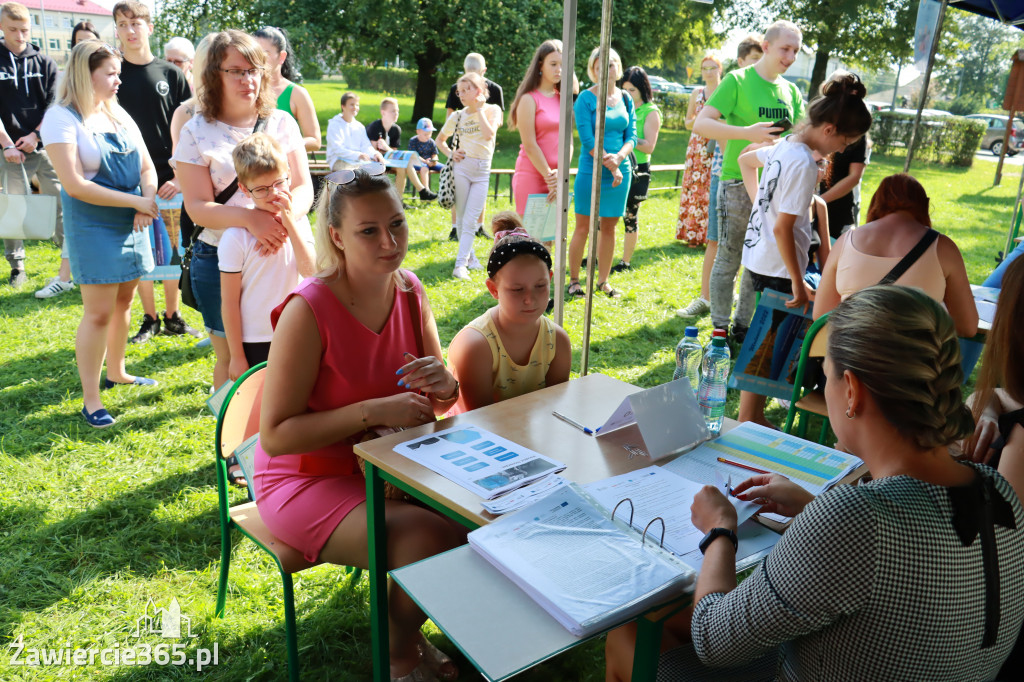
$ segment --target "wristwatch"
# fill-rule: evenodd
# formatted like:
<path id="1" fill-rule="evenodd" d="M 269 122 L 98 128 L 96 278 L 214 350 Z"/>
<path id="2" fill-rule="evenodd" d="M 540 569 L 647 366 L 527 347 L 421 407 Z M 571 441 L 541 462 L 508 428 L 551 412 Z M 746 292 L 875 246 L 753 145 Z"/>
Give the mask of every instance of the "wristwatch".
<path id="1" fill-rule="evenodd" d="M 699 550 L 703 556 L 713 541 L 719 537 L 724 536 L 730 539 L 733 545 L 735 551 L 738 549 L 738 539 L 736 533 L 731 529 L 720 527 L 715 527 L 708 532 L 699 544 Z"/>

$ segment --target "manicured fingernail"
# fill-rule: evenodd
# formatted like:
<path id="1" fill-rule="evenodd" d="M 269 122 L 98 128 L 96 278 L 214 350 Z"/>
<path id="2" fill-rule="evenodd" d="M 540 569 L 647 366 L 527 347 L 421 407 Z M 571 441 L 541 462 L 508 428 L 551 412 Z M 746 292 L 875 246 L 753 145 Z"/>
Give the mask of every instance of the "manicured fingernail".
<path id="1" fill-rule="evenodd" d="M 403 373 L 403 369 L 401 368 L 400 368 L 396 371 L 396 375 L 400 375 Z"/>
<path id="2" fill-rule="evenodd" d="M 402 380 L 399 380 L 397 383 L 398 386 L 400 387 L 404 387 L 404 384 Z"/>

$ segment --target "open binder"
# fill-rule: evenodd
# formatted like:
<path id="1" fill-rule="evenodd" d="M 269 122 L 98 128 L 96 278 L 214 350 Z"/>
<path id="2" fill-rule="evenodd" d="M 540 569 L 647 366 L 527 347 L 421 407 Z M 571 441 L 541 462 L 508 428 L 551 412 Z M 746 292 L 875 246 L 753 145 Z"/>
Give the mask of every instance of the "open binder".
<path id="1" fill-rule="evenodd" d="M 471 532 L 468 536 L 470 546 L 525 592 L 575 636 L 588 636 L 610 628 L 693 588 L 697 574 L 692 568 L 661 547 L 665 524 L 653 521 L 642 534 L 631 527 L 628 504 L 610 514 L 580 487 L 571 483 L 530 506 Z"/>

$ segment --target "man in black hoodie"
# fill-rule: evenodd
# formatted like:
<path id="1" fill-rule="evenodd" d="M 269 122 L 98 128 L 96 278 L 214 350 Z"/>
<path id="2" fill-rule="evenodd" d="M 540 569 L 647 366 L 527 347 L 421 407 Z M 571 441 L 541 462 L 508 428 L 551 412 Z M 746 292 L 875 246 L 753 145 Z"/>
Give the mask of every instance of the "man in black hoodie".
<path id="1" fill-rule="evenodd" d="M 14 194 L 31 192 L 23 180 L 22 167 L 28 177 L 36 174 L 43 192 L 59 196 L 60 188 L 56 174 L 39 138 L 39 128 L 46 110 L 56 96 L 57 66 L 51 58 L 40 53 L 37 47 L 29 42 L 30 20 L 27 8 L 19 3 L 9 2 L 0 7 L 0 27 L 4 33 L 0 44 L 0 144 L 4 150 L 1 171 L 4 185 Z M 17 289 L 28 280 L 24 268 L 25 251 L 22 240 L 4 240 L 5 255 L 11 267 L 10 284 Z M 41 292 L 43 298 L 72 289 L 69 262 L 63 257 L 59 274 Z M 58 201 L 55 243 L 63 249 L 64 237 L 60 204 Z M 55 292 L 46 294 L 51 288 Z"/>

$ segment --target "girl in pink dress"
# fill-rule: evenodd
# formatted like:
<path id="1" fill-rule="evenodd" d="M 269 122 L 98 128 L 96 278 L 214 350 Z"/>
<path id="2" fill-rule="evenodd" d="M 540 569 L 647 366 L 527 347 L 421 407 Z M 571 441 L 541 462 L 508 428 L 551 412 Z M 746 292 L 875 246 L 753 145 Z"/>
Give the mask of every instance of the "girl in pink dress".
<path id="1" fill-rule="evenodd" d="M 262 520 L 277 537 L 304 553 L 305 559 L 367 568 L 368 546 L 365 483 L 352 448 L 369 430 L 382 427 L 412 427 L 433 421 L 456 402 L 460 386 L 443 365 L 435 321 L 419 280 L 401 265 L 408 247 L 408 228 L 400 199 L 379 163 L 365 169 L 339 171 L 329 175 L 317 203 L 317 275 L 304 281 L 271 315 L 275 330 L 269 356 L 255 461 L 254 492 Z M 455 679 L 459 673 L 453 662 L 430 645 L 418 630 L 426 617 L 401 589 L 389 591 L 391 679 Z M 464 542 L 465 530 L 430 510 L 402 502 L 386 501 L 388 568 L 399 567 L 444 551 Z"/>
<path id="2" fill-rule="evenodd" d="M 509 130 L 519 130 L 522 142 L 515 166 L 512 184 L 517 214 L 523 216 L 529 194 L 549 194 L 549 201 L 554 201 L 557 177 L 562 59 L 562 43 L 558 40 L 547 40 L 537 49 L 517 90 L 509 118 Z"/>
<path id="3" fill-rule="evenodd" d="M 708 139 L 692 132 L 688 143 L 676 233 L 676 238 L 686 242 L 689 247 L 700 247 L 707 243 L 709 195 L 711 176 L 712 154 Z M 687 128 L 692 128 L 692 124 L 718 85 L 721 74 L 721 64 L 714 56 L 706 56 L 702 62 L 702 75 L 707 83 L 704 87 L 696 89 L 691 96 L 686 117 Z"/>

